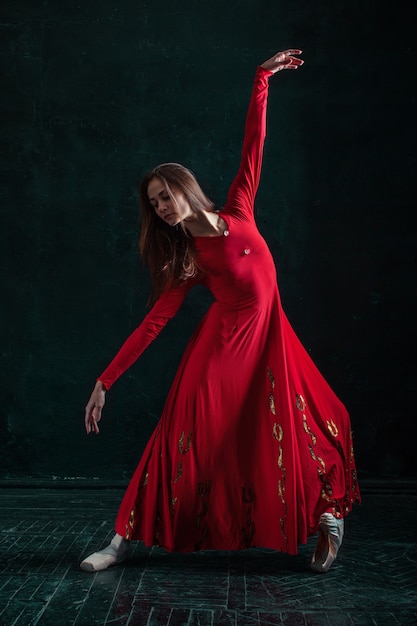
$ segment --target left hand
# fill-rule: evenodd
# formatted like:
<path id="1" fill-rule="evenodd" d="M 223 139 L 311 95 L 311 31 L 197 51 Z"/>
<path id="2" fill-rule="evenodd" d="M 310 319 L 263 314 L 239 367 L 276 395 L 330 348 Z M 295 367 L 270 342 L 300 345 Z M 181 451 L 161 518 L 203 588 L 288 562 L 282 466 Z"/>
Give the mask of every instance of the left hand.
<path id="1" fill-rule="evenodd" d="M 284 51 L 278 52 L 272 57 L 263 63 L 261 66 L 262 67 L 274 73 L 286 69 L 296 69 L 301 66 L 305 62 L 301 59 L 297 58 L 292 55 L 298 55 L 302 54 L 302 50 L 298 49 L 288 49 Z"/>
<path id="2" fill-rule="evenodd" d="M 85 409 L 85 426 L 87 434 L 93 432 L 96 434 L 100 433 L 98 424 L 101 419 L 102 410 L 105 404 L 105 399 L 106 389 L 102 382 L 98 380 L 95 386 Z"/>

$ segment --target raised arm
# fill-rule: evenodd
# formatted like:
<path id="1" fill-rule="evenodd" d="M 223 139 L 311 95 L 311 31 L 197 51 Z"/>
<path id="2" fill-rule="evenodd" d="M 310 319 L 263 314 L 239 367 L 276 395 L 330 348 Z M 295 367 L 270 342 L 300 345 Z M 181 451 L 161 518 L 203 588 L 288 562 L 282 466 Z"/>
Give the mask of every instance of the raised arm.
<path id="1" fill-rule="evenodd" d="M 127 339 L 109 365 L 98 378 L 85 410 L 85 427 L 87 433 L 94 432 L 98 434 L 99 430 L 98 423 L 101 419 L 101 415 L 105 402 L 105 393 L 122 374 L 134 363 L 149 345 L 157 336 L 171 318 L 176 314 L 188 292 L 194 283 L 193 280 L 189 280 L 182 286 L 168 290 L 162 294 L 153 307 L 140 324 Z"/>
<path id="2" fill-rule="evenodd" d="M 274 74 L 284 69 L 298 69 L 304 62 L 294 56 L 303 53 L 298 49 L 289 49 L 277 53 L 257 68 L 245 126 L 245 130 L 240 167 L 229 191 L 225 209 L 244 214 L 253 213 L 254 200 L 259 184 L 262 162 L 263 149 L 266 133 L 266 114 L 269 77 Z"/>

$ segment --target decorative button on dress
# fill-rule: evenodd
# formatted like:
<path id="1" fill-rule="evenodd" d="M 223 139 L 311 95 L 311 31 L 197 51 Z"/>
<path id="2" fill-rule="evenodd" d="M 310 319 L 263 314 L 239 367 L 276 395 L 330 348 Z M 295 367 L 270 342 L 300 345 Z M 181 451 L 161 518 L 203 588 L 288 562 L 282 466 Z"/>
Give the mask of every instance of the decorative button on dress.
<path id="1" fill-rule="evenodd" d="M 223 236 L 195 238 L 201 274 L 183 285 L 163 293 L 140 325 L 127 340 L 111 363 L 99 378 L 108 389 L 137 358 L 178 310 L 190 288 L 197 283 L 206 285 L 215 299 L 190 339 L 167 397 L 161 418 L 147 445 L 122 501 L 116 521 L 116 532 L 128 539 L 141 540 L 147 545 L 159 545 L 170 551 L 233 550 L 261 546 L 296 554 L 297 546 L 317 531 L 320 514 L 331 509 L 337 517 L 343 517 L 360 498 L 356 475 L 349 416 L 344 406 L 329 386 L 296 336 L 281 306 L 275 267 L 269 248 L 257 228 L 254 218 L 254 200 L 259 181 L 265 132 L 269 71 L 258 67 L 246 123 L 241 163 L 221 214 L 228 227 Z"/>

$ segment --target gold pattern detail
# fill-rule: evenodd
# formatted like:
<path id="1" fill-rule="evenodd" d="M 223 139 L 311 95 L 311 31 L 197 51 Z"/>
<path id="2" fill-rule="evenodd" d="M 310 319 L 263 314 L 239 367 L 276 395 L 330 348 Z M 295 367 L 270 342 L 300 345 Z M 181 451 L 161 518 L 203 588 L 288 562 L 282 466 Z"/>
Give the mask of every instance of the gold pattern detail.
<path id="1" fill-rule="evenodd" d="M 277 463 L 278 467 L 281 472 L 281 476 L 278 480 L 277 489 L 279 497 L 283 506 L 283 514 L 280 518 L 280 522 L 281 532 L 285 543 L 285 547 L 288 548 L 288 539 L 285 530 L 285 520 L 288 514 L 285 496 L 286 486 L 286 469 L 284 466 L 284 452 L 282 443 L 284 436 L 283 428 L 279 423 L 275 422 L 272 429 L 272 434 L 274 438 L 278 443 L 278 454 Z M 271 391 L 269 398 L 271 413 L 276 416 L 274 396 Z M 275 380 L 271 371 L 268 367 L 268 376 L 273 390 L 275 386 Z M 305 406 L 304 399 L 300 396 L 296 396 L 297 406 L 303 407 Z"/>
<path id="2" fill-rule="evenodd" d="M 305 432 L 311 436 L 312 441 L 313 445 L 316 445 L 317 441 L 317 439 L 313 432 L 310 429 L 307 423 L 307 418 L 305 413 L 303 413 L 303 425 Z"/>
<path id="3" fill-rule="evenodd" d="M 172 498 L 171 504 L 172 508 L 174 508 L 178 500 L 178 497 L 173 497 L 175 498 Z"/>
<path id="4" fill-rule="evenodd" d="M 181 460 L 178 464 L 177 474 L 175 479 L 174 482 L 175 483 L 177 483 L 180 479 L 182 476 L 182 464 Z"/>
<path id="5" fill-rule="evenodd" d="M 126 531 L 125 538 L 126 540 L 130 540 L 134 526 L 135 518 L 135 511 L 133 508 L 130 513 L 128 523 L 126 526 Z"/>
<path id="6" fill-rule="evenodd" d="M 312 445 L 315 446 L 317 442 L 317 438 L 311 430 L 308 425 L 307 420 L 307 416 L 305 412 L 306 404 L 304 397 L 300 394 L 296 394 L 296 405 L 298 410 L 303 412 L 302 413 L 303 427 L 306 433 L 311 437 Z M 309 445 L 310 451 L 314 460 L 316 460 L 314 453 Z"/>
<path id="7" fill-rule="evenodd" d="M 321 492 L 321 497 L 327 501 L 328 502 L 332 502 L 333 498 L 332 499 L 333 493 L 332 488 L 328 480 L 325 480 Z"/>
<path id="8" fill-rule="evenodd" d="M 283 438 L 283 430 L 281 425 L 277 423 L 274 423 L 273 430 L 273 437 L 279 442 L 281 442 Z"/>
<path id="9" fill-rule="evenodd" d="M 191 448 L 192 432 L 190 431 L 187 437 L 187 443 L 185 449 L 184 446 L 185 436 L 185 432 L 183 431 L 180 437 L 178 445 L 179 451 L 182 455 L 187 453 L 190 449 Z"/>
<path id="10" fill-rule="evenodd" d="M 304 411 L 305 407 L 306 407 L 306 403 L 303 396 L 298 394 L 296 394 L 296 406 L 298 410 L 303 411 Z"/>
<path id="11" fill-rule="evenodd" d="M 282 446 L 279 446 L 278 466 L 282 471 L 283 469 L 283 450 Z"/>
<path id="12" fill-rule="evenodd" d="M 320 476 L 324 473 L 326 473 L 326 469 L 325 464 L 323 460 L 320 456 L 315 455 L 313 447 L 309 444 L 309 448 L 312 459 L 318 462 L 321 466 L 321 469 L 319 466 L 318 471 L 318 472 Z"/>
<path id="13" fill-rule="evenodd" d="M 336 425 L 333 420 L 332 418 L 329 422 L 327 419 L 327 426 L 329 431 L 333 437 L 337 437 L 338 435 L 338 429 Z"/>
<path id="14" fill-rule="evenodd" d="M 319 456 L 316 456 L 317 460 L 320 464 L 323 469 L 323 472 L 326 473 L 326 468 L 324 460 Z M 318 469 L 319 473 L 320 473 L 320 468 Z"/>
<path id="15" fill-rule="evenodd" d="M 144 487 L 148 485 L 149 473 L 150 472 L 146 472 L 142 485 Z"/>
<path id="16" fill-rule="evenodd" d="M 274 396 L 271 392 L 269 399 L 271 413 L 274 415 L 276 415 L 276 410 L 275 405 Z"/>
<path id="17" fill-rule="evenodd" d="M 286 501 L 284 496 L 285 488 L 285 480 L 279 480 L 278 485 L 278 492 L 281 500 L 284 505 L 286 504 Z"/>

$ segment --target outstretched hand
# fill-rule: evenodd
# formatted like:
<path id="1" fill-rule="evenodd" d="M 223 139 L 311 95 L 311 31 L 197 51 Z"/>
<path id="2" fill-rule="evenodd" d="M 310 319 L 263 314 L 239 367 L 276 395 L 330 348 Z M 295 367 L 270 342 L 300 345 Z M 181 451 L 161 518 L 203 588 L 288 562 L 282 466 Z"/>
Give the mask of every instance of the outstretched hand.
<path id="1" fill-rule="evenodd" d="M 297 58 L 292 55 L 298 55 L 302 54 L 302 50 L 296 49 L 288 49 L 282 52 L 278 52 L 272 57 L 263 63 L 261 66 L 262 67 L 274 73 L 286 69 L 296 69 L 301 66 L 305 62 L 301 59 Z"/>
<path id="2" fill-rule="evenodd" d="M 85 426 L 87 434 L 93 432 L 97 434 L 99 433 L 98 423 L 101 419 L 101 415 L 105 402 L 105 396 L 106 390 L 101 381 L 97 381 L 89 400 L 85 409 Z"/>

